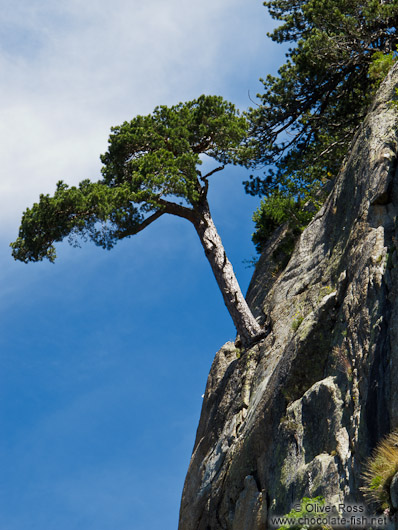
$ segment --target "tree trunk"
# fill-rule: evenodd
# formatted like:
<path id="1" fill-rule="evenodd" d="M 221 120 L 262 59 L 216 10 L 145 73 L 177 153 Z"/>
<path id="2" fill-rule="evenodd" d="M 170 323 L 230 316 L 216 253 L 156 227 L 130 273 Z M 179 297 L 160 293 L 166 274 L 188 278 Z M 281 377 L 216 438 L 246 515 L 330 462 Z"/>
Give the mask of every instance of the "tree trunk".
<path id="1" fill-rule="evenodd" d="M 220 237 L 214 224 L 207 201 L 203 201 L 201 205 L 194 210 L 198 215 L 193 222 L 219 287 L 222 293 L 225 303 L 230 314 L 243 345 L 247 346 L 259 339 L 266 334 L 255 319 L 242 293 L 234 272 L 232 265 L 228 259 Z"/>

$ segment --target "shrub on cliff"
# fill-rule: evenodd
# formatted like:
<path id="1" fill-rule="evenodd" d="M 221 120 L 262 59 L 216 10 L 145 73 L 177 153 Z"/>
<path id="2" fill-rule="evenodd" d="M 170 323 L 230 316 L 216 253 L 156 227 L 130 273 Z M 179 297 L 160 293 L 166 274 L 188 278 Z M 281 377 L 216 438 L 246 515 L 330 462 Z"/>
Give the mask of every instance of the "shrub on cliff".
<path id="1" fill-rule="evenodd" d="M 398 471 L 398 432 L 393 432 L 381 441 L 374 450 L 371 456 L 366 463 L 365 470 L 363 474 L 364 485 L 360 488 L 369 502 L 373 502 L 380 506 L 383 510 L 391 508 L 390 486 L 394 476 Z"/>

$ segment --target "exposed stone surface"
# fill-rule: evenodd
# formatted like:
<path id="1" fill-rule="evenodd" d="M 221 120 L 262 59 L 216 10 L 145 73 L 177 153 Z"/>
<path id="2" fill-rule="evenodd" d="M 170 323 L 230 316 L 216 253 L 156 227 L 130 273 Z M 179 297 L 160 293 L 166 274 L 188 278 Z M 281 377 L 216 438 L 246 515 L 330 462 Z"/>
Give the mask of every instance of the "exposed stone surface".
<path id="1" fill-rule="evenodd" d="M 398 510 L 398 473 L 396 474 L 395 474 L 391 482 L 390 489 L 390 494 L 391 498 L 392 506 L 395 510 Z"/>
<path id="2" fill-rule="evenodd" d="M 266 528 L 267 514 L 266 502 L 264 501 L 262 492 L 258 491 L 256 483 L 253 477 L 249 475 L 244 479 L 244 489 L 240 494 L 237 502 L 232 524 L 232 530 L 263 530 Z"/>
<path id="3" fill-rule="evenodd" d="M 246 298 L 249 305 L 255 317 L 264 325 L 266 317 L 263 311 L 263 302 L 266 295 L 271 289 L 277 279 L 282 273 L 290 257 L 286 252 L 284 243 L 287 242 L 294 245 L 295 240 L 299 238 L 293 234 L 287 222 L 276 230 L 266 243 L 256 267 L 252 278 Z"/>
<path id="4" fill-rule="evenodd" d="M 330 502 L 363 502 L 360 491 L 362 467 L 371 450 L 383 435 L 398 427 L 398 295 L 398 177 L 397 173 L 398 113 L 390 102 L 396 98 L 395 88 L 398 84 L 398 64 L 390 73 L 380 89 L 367 118 L 357 135 L 345 164 L 326 203 L 302 235 L 285 270 L 272 274 L 272 247 L 268 249 L 259 263 L 248 297 L 256 316 L 269 330 L 267 337 L 248 351 L 242 352 L 229 342 L 217 354 L 210 372 L 194 449 L 183 492 L 179 530 L 263 530 L 267 529 L 266 514 L 287 514 L 294 502 L 304 497 L 322 495 Z"/>

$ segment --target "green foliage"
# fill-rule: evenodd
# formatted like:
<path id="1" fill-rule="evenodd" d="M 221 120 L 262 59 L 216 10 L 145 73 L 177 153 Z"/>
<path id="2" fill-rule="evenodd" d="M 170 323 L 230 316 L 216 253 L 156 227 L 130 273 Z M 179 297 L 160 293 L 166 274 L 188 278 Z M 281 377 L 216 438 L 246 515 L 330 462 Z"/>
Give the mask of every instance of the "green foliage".
<path id="1" fill-rule="evenodd" d="M 247 193 L 269 195 L 287 188 L 294 197 L 301 189 L 309 193 L 326 178 L 336 176 L 355 132 L 364 116 L 371 99 L 375 82 L 391 61 L 390 55 L 397 45 L 398 5 L 396 1 L 365 0 L 269 0 L 264 3 L 273 18 L 282 23 L 269 36 L 278 43 L 290 42 L 295 44 L 288 50 L 286 63 L 280 68 L 277 76 L 268 75 L 263 81 L 264 89 L 258 108 L 251 109 L 252 139 L 250 146 L 257 162 L 270 168 L 264 178 L 252 178 L 246 185 Z M 382 59 L 377 53 L 387 55 L 387 59 Z"/>
<path id="2" fill-rule="evenodd" d="M 370 78 L 373 82 L 372 86 L 375 91 L 378 88 L 386 76 L 388 72 L 397 60 L 397 56 L 396 52 L 386 53 L 386 54 L 380 51 L 373 54 L 372 58 L 372 62 L 369 67 L 368 73 Z"/>
<path id="3" fill-rule="evenodd" d="M 247 123 L 245 118 L 239 116 L 233 104 L 225 101 L 220 97 L 212 96 L 202 96 L 197 100 L 170 107 L 158 106 L 151 115 L 136 117 L 132 120 L 112 129 L 107 153 L 101 156 L 101 160 L 104 164 L 103 173 L 105 183 L 113 187 L 127 181 L 131 183 L 136 191 L 144 190 L 145 200 L 153 198 L 156 202 L 157 195 L 181 197 L 193 205 L 199 198 L 200 192 L 197 180 L 201 175 L 197 168 L 202 162 L 200 156 L 205 154 L 222 164 L 235 163 L 237 159 L 237 149 L 246 135 Z"/>
<path id="4" fill-rule="evenodd" d="M 203 96 L 195 100 L 170 107 L 158 106 L 151 115 L 136 117 L 132 120 L 112 129 L 107 153 L 101 156 L 103 179 L 97 182 L 83 181 L 77 186 L 69 187 L 62 182 L 58 183 L 54 196 L 40 195 L 40 201 L 24 212 L 17 240 L 11 244 L 13 257 L 24 262 L 41 260 L 46 258 L 53 262 L 56 256 L 54 244 L 68 236 L 71 244 L 77 244 L 77 235 L 92 241 L 108 250 L 120 239 L 136 234 L 165 213 L 174 214 L 192 220 L 197 205 L 206 198 L 208 187 L 208 178 L 216 171 L 223 169 L 224 164 L 235 163 L 242 158 L 243 147 L 242 143 L 247 133 L 247 120 L 228 102 L 220 96 Z M 221 164 L 205 176 L 199 170 L 204 154 Z"/>
<path id="5" fill-rule="evenodd" d="M 293 331 L 297 331 L 304 319 L 304 315 L 300 314 L 301 313 L 296 313 L 294 316 L 291 326 Z"/>
<path id="6" fill-rule="evenodd" d="M 374 450 L 370 458 L 366 461 L 365 469 L 362 476 L 364 485 L 361 489 L 369 502 L 375 502 L 383 510 L 391 508 L 390 485 L 394 476 L 398 471 L 398 432 L 393 432 L 382 440 Z"/>
<path id="7" fill-rule="evenodd" d="M 41 195 L 39 203 L 35 203 L 31 209 L 27 209 L 23 216 L 18 239 L 12 245 L 14 258 L 24 262 L 39 261 L 46 258 L 53 262 L 56 256 L 53 242 L 62 241 L 67 235 L 71 244 L 78 245 L 77 237 L 89 238 L 98 245 L 109 250 L 124 231 L 133 231 L 142 220 L 142 216 L 132 203 L 130 190 L 128 186 L 122 186 L 112 189 L 100 182 L 95 183 L 85 180 L 77 187 L 69 187 L 62 182 L 58 182 L 54 196 Z"/>
<path id="8" fill-rule="evenodd" d="M 284 525 L 278 528 L 277 530 L 321 530 L 327 528 L 324 525 L 320 526 L 313 526 L 303 525 L 299 523 L 300 520 L 306 518 L 316 515 L 315 508 L 316 505 L 320 507 L 324 506 L 325 500 L 322 496 L 318 496 L 314 498 L 309 498 L 305 497 L 301 500 L 300 505 L 300 510 L 292 509 L 289 513 L 284 516 L 290 520 L 294 521 L 295 519 L 296 523 Z"/>
<path id="9" fill-rule="evenodd" d="M 330 285 L 326 285 L 322 287 L 321 288 L 319 292 L 319 301 L 321 301 L 324 297 L 329 295 L 335 291 L 335 288 L 332 286 Z"/>
<path id="10" fill-rule="evenodd" d="M 301 324 L 304 320 L 306 315 L 306 310 L 305 305 L 301 302 L 299 302 L 296 306 L 296 311 L 294 315 L 293 316 L 291 327 L 293 331 L 297 331 Z"/>
<path id="11" fill-rule="evenodd" d="M 279 190 L 262 199 L 260 206 L 253 214 L 253 220 L 255 224 L 255 231 L 252 236 L 252 239 L 258 252 L 261 252 L 264 245 L 276 228 L 287 222 L 294 234 L 299 234 L 308 224 L 314 215 L 318 208 L 318 202 L 311 203 L 311 207 L 305 208 L 302 207 L 302 199 L 294 197 L 292 193 L 284 193 Z"/>

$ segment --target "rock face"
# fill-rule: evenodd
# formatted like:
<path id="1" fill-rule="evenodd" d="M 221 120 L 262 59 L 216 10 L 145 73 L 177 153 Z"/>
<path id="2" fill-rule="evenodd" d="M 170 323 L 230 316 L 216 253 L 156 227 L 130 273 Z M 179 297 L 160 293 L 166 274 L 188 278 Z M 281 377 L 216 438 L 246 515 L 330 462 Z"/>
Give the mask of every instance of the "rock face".
<path id="1" fill-rule="evenodd" d="M 397 96 L 398 64 L 386 78 L 365 121 L 355 138 L 349 155 L 325 204 L 302 235 L 286 268 L 281 272 L 272 269 L 273 241 L 261 258 L 249 289 L 248 298 L 254 312 L 269 331 L 266 338 L 248 351 L 241 351 L 229 342 L 216 355 L 209 376 L 193 453 L 184 488 L 180 512 L 179 530 L 266 530 L 268 515 L 289 513 L 293 503 L 305 497 L 323 496 L 330 502 L 363 502 L 360 490 L 363 465 L 371 450 L 383 435 L 398 427 L 398 227 L 398 112 L 391 102 Z"/>

